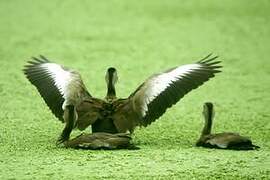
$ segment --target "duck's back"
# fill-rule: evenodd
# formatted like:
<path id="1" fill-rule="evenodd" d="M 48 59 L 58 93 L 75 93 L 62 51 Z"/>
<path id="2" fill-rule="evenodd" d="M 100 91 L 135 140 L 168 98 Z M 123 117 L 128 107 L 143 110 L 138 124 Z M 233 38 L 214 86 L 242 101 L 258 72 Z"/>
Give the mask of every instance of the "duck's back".
<path id="1" fill-rule="evenodd" d="M 76 105 L 76 110 L 78 117 L 76 124 L 76 125 L 79 130 L 83 130 L 89 126 L 94 123 L 99 119 L 100 115 L 100 110 L 102 107 L 103 101 L 99 99 L 93 98 L 89 98 L 87 99 L 86 99 L 77 106 Z"/>

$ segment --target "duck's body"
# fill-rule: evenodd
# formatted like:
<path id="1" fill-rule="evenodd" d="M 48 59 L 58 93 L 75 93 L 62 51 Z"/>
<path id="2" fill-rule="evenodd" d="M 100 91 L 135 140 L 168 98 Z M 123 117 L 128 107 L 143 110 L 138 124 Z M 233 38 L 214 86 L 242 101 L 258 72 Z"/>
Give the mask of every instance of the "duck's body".
<path id="1" fill-rule="evenodd" d="M 129 121 L 127 119 L 120 122 L 116 124 L 115 123 L 122 118 L 126 119 L 124 118 L 126 117 L 121 117 L 121 113 L 118 111 L 120 111 L 125 107 L 123 106 L 127 106 L 125 110 L 130 111 L 129 113 L 134 119 L 136 116 L 136 114 L 132 114 L 132 110 L 127 110 L 129 101 L 128 99 L 115 99 L 114 101 L 110 101 L 102 100 L 94 98 L 89 98 L 89 100 L 86 100 L 77 106 L 78 119 L 77 120 L 77 126 L 79 130 L 83 130 L 90 125 L 92 126 L 92 132 L 96 132 L 117 133 L 124 133 L 128 131 L 132 133 L 135 126 L 135 124 L 130 123 L 126 125 L 122 124 L 127 121 Z M 126 127 L 125 128 L 121 128 L 121 124 Z M 89 109 L 93 109 L 90 113 Z M 92 119 L 94 122 L 88 120 Z"/>
<path id="2" fill-rule="evenodd" d="M 215 134 L 205 135 L 204 138 L 197 142 L 196 146 L 201 146 L 211 148 L 229 149 L 240 150 L 252 150 L 256 148 L 258 148 L 258 146 L 253 145 L 251 140 L 250 139 L 250 138 L 239 135 L 241 134 L 229 132 L 225 132 L 223 133 L 219 133 Z"/>
<path id="3" fill-rule="evenodd" d="M 204 109 L 203 113 L 205 121 L 205 124 L 200 137 L 196 143 L 196 146 L 199 146 L 211 148 L 229 149 L 240 150 L 252 150 L 260 147 L 257 146 L 252 144 L 252 141 L 247 137 L 241 136 L 240 134 L 236 133 L 228 132 L 213 134 L 211 134 L 211 130 L 214 116 L 214 108 L 212 103 L 208 102 L 204 104 Z"/>
<path id="4" fill-rule="evenodd" d="M 210 58 L 210 55 L 195 63 L 176 67 L 150 77 L 135 90 L 128 98 L 122 99 L 118 99 L 116 95 L 115 84 L 118 78 L 116 68 L 108 68 L 105 78 L 107 85 L 107 93 L 104 99 L 95 98 L 88 92 L 81 78 L 79 73 L 51 62 L 41 55 L 39 59 L 34 57 L 34 61 L 29 61 L 29 64 L 25 66 L 24 73 L 32 84 L 36 86 L 39 92 L 55 116 L 60 120 L 66 124 L 59 141 L 63 142 L 68 140 L 72 129 L 77 128 L 82 130 L 91 125 L 92 127 L 92 132 L 121 133 L 132 133 L 136 126 L 147 126 L 164 114 L 166 110 L 179 101 L 185 94 L 198 87 L 218 73 L 221 66 L 218 65 L 221 61 L 214 61 L 217 57 Z"/>
<path id="5" fill-rule="evenodd" d="M 110 149 L 108 150 L 117 149 L 123 149 L 121 148 L 130 149 L 138 149 L 138 148 L 131 144 L 130 141 L 131 139 L 130 134 L 120 133 L 115 134 L 100 132 L 96 133 L 90 134 L 82 134 L 73 139 L 70 140 L 65 142 L 65 147 L 72 148 L 90 149 L 94 150 L 99 149 Z"/>

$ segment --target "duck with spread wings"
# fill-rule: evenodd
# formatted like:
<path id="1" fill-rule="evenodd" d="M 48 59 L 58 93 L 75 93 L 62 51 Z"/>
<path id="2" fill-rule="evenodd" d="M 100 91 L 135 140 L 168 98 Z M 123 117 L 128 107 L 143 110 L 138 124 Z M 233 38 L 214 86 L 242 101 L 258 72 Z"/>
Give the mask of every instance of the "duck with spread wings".
<path id="1" fill-rule="evenodd" d="M 86 88 L 79 73 L 52 62 L 43 56 L 36 58 L 28 62 L 23 71 L 28 79 L 37 89 L 54 115 L 61 121 L 66 123 L 58 142 L 64 142 L 68 140 L 73 129 L 76 128 L 83 130 L 91 125 L 93 133 L 98 132 L 113 133 L 132 133 L 136 126 L 148 126 L 164 114 L 166 110 L 179 101 L 185 94 L 198 87 L 221 71 L 220 61 L 217 61 L 217 56 L 214 57 L 208 56 L 195 63 L 172 68 L 162 73 L 152 75 L 135 90 L 128 98 L 122 99 L 118 99 L 116 96 L 115 84 L 118 78 L 116 69 L 112 67 L 108 69 L 105 78 L 107 85 L 107 94 L 105 98 L 101 99 L 93 97 Z"/>

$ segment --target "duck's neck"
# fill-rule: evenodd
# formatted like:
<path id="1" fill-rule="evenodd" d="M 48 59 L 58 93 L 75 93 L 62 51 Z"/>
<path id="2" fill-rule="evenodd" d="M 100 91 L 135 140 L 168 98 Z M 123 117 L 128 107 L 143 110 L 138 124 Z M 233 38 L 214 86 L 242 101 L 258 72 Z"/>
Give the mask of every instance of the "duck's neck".
<path id="1" fill-rule="evenodd" d="M 107 92 L 106 99 L 108 100 L 112 100 L 116 98 L 116 93 L 114 84 L 113 84 L 111 79 L 110 79 L 107 86 Z"/>
<path id="2" fill-rule="evenodd" d="M 208 106 L 204 114 L 205 122 L 205 123 L 204 127 L 202 131 L 202 135 L 207 135 L 211 133 L 212 124 L 213 120 L 213 108 L 210 108 Z"/>

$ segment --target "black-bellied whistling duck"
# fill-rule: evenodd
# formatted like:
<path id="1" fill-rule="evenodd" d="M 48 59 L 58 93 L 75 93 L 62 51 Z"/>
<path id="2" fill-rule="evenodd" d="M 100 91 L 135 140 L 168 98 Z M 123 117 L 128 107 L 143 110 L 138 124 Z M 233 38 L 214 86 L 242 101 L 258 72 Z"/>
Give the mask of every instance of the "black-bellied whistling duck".
<path id="1" fill-rule="evenodd" d="M 211 134 L 211 130 L 214 116 L 214 108 L 212 102 L 208 102 L 204 104 L 203 109 L 203 115 L 205 120 L 205 124 L 200 137 L 196 143 L 196 146 L 200 146 L 212 148 L 228 149 L 243 150 L 251 150 L 259 148 L 258 146 L 252 144 L 252 141 L 247 137 L 241 136 L 237 133 L 226 132 L 224 133 Z"/>
<path id="2" fill-rule="evenodd" d="M 96 150 L 99 149 L 106 149 L 110 150 L 119 149 L 139 149 L 129 142 L 132 140 L 130 134 L 126 133 L 118 133 L 114 134 L 101 132 L 96 132 L 98 133 L 86 134 L 82 134 L 70 140 L 64 142 L 65 147 L 69 148 L 88 149 Z"/>
<path id="3" fill-rule="evenodd" d="M 107 94 L 105 99 L 94 98 L 87 90 L 83 82 L 79 73 L 57 64 L 51 62 L 43 56 L 39 58 L 34 58 L 24 67 L 24 72 L 29 81 L 36 87 L 48 106 L 56 117 L 63 122 L 65 122 L 65 126 L 59 139 L 60 143 L 68 140 L 72 129 L 76 128 L 82 130 L 91 125 L 93 133 L 99 132 L 112 133 L 132 133 L 136 126 L 147 126 L 164 114 L 167 109 L 179 101 L 185 94 L 198 87 L 220 72 L 220 61 L 215 61 L 217 56 L 210 58 L 211 54 L 197 62 L 173 68 L 161 73 L 153 75 L 140 85 L 128 98 L 120 99 L 116 98 L 115 84 L 117 81 L 117 73 L 116 69 L 112 67 L 108 69 L 105 77 L 107 84 Z"/>

